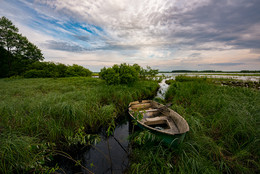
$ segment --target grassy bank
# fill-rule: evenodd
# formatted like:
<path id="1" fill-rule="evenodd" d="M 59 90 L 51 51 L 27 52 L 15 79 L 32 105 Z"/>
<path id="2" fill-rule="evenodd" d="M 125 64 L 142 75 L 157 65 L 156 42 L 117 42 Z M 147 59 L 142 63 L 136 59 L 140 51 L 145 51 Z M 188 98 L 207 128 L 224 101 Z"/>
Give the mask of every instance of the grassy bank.
<path id="1" fill-rule="evenodd" d="M 190 130 L 187 134 L 183 143 L 177 148 L 173 149 L 163 145 L 158 140 L 154 139 L 150 133 L 144 132 L 139 133 L 132 141 L 134 148 L 132 155 L 132 164 L 130 172 L 139 173 L 155 173 L 159 171 L 163 173 L 258 173 L 260 169 L 260 142 L 259 144 L 260 136 L 260 91 L 253 89 L 237 87 L 221 86 L 211 83 L 205 79 L 190 78 L 181 82 L 173 82 L 170 87 L 166 95 L 166 102 L 173 102 L 172 108 L 185 118 L 189 124 Z"/>
<path id="2" fill-rule="evenodd" d="M 45 165 L 47 159 L 52 156 L 53 151 L 67 148 L 71 145 L 82 143 L 89 143 L 95 140 L 96 134 L 101 127 L 113 126 L 113 121 L 120 113 L 125 112 L 128 103 L 139 98 L 147 98 L 153 96 L 156 92 L 158 86 L 156 82 L 148 81 L 138 82 L 131 86 L 122 85 L 110 86 L 106 85 L 104 81 L 94 78 L 68 78 L 50 79 L 0 79 L 0 153 L 0 173 L 5 173 L 38 172 L 50 170 Z"/>

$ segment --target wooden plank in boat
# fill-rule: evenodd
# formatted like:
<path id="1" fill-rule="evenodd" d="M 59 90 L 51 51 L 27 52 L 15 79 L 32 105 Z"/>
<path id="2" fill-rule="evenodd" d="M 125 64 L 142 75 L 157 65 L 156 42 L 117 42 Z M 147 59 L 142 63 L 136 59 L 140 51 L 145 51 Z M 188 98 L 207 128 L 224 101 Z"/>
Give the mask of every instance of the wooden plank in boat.
<path id="1" fill-rule="evenodd" d="M 152 105 L 149 103 L 141 103 L 139 104 L 135 104 L 130 107 L 133 109 L 137 109 L 142 108 L 140 109 L 148 108 Z"/>

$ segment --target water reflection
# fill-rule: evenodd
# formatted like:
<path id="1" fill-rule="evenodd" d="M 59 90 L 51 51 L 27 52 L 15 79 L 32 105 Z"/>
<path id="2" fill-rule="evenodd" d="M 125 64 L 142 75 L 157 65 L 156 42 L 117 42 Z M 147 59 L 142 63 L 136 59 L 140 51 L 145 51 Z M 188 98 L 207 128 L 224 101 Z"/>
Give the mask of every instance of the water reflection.
<path id="1" fill-rule="evenodd" d="M 129 164 L 128 156 L 129 142 L 128 143 L 129 129 L 130 131 L 128 117 L 126 117 L 123 121 L 119 123 L 119 125 L 115 128 L 114 135 L 107 138 L 104 130 L 103 133 L 100 133 L 101 141 L 97 144 L 89 148 L 85 148 L 74 153 L 70 153 L 73 159 L 81 161 L 81 165 L 85 166 L 83 167 L 79 165 L 75 165 L 75 162 L 69 159 L 59 155 L 55 161 L 60 168 L 57 172 L 58 173 L 74 174 L 75 173 L 84 173 L 89 174 L 87 173 L 104 174 L 108 174 L 112 173 L 115 174 L 119 174 L 123 173 L 127 168 Z M 89 170 L 83 168 L 85 167 Z"/>
<path id="2" fill-rule="evenodd" d="M 129 125 L 128 120 L 127 122 L 119 126 L 115 129 L 114 136 L 109 137 L 108 139 L 104 137 L 102 139 L 98 144 L 94 146 L 88 151 L 83 154 L 83 158 L 84 160 L 83 165 L 87 167 L 89 169 L 94 173 L 123 173 L 123 172 L 128 166 L 129 161 L 128 160 L 128 155 L 126 151 L 128 148 L 128 140 L 127 140 L 129 133 Z M 84 172 L 87 173 L 89 172 Z"/>

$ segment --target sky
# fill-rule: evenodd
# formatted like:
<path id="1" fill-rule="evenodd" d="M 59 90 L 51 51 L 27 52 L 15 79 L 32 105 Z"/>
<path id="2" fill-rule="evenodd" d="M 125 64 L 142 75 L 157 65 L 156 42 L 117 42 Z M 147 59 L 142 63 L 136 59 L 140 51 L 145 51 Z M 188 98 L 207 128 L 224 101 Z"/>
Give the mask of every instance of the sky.
<path id="1" fill-rule="evenodd" d="M 0 17 L 4 16 L 11 20 L 15 26 L 19 28 L 19 32 L 41 49 L 46 61 L 59 62 L 68 65 L 77 64 L 83 66 L 97 73 L 101 68 L 123 63 L 132 64 L 136 63 L 143 67 L 150 66 L 161 71 L 184 70 L 221 70 L 225 71 L 246 70 L 260 70 L 260 0 L 0 0 Z"/>

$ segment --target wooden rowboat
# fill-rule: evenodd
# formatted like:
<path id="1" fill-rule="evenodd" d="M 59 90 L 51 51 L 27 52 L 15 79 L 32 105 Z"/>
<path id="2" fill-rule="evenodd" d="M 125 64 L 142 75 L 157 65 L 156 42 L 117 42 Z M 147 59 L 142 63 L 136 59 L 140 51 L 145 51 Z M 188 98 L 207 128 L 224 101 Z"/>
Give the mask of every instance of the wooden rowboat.
<path id="1" fill-rule="evenodd" d="M 150 100 L 144 100 L 140 101 L 135 101 L 130 103 L 129 106 L 129 113 L 132 119 L 136 120 L 138 126 L 144 129 L 147 129 L 159 136 L 165 143 L 176 145 L 182 142 L 185 136 L 186 132 L 190 131 L 189 130 L 189 126 L 185 119 L 177 113 L 171 109 L 157 102 Z"/>

